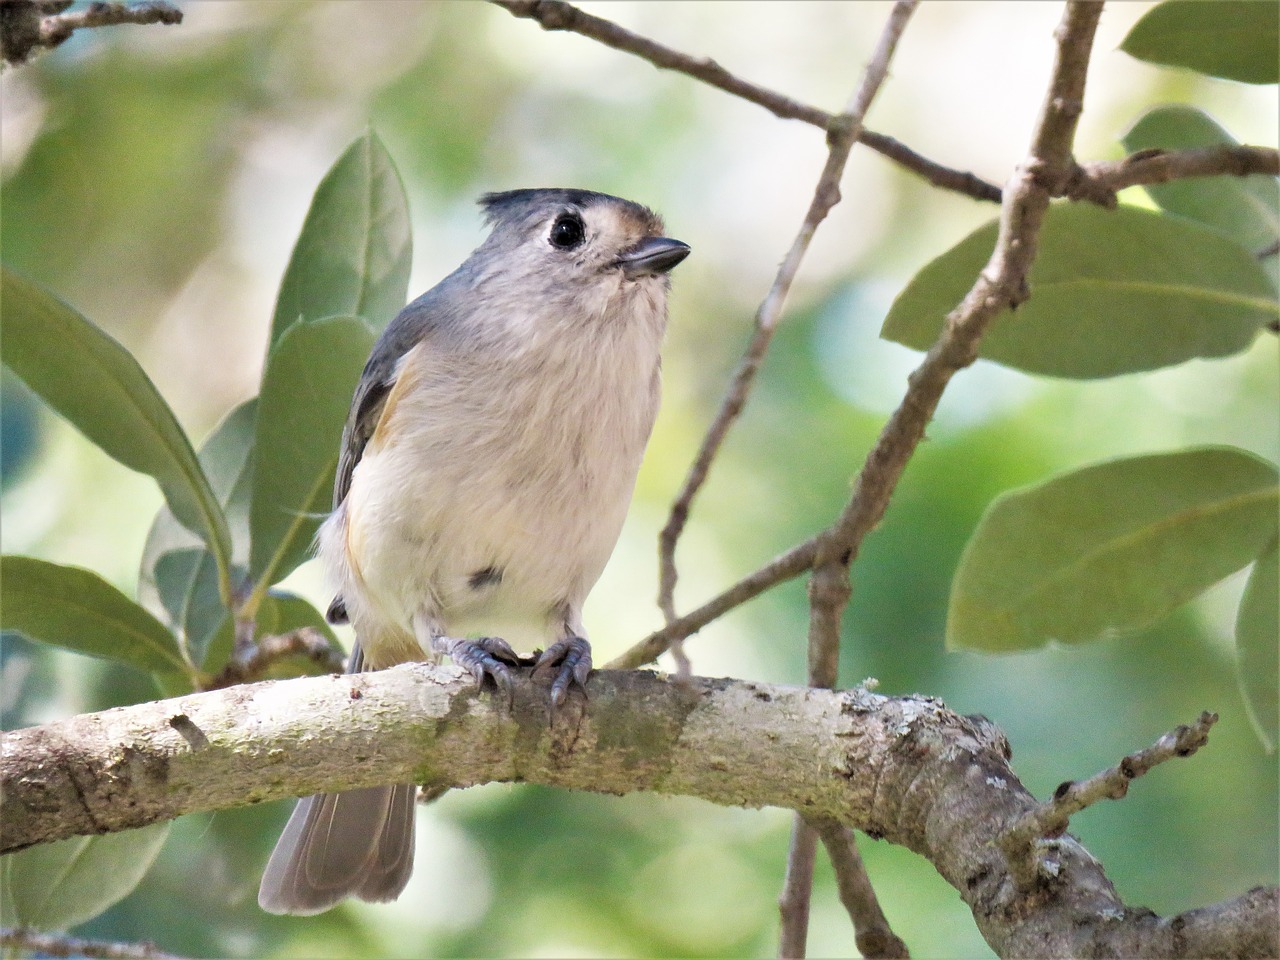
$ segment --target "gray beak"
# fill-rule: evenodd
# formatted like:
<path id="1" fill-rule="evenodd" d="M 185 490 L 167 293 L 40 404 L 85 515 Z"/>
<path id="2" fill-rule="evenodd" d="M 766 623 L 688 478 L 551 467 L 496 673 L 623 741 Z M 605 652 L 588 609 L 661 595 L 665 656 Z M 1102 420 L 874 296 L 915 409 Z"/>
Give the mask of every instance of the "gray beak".
<path id="1" fill-rule="evenodd" d="M 687 257 L 691 250 L 688 245 L 678 240 L 662 237 L 646 237 L 619 257 L 616 263 L 622 270 L 626 279 L 636 279 L 668 272 Z"/>

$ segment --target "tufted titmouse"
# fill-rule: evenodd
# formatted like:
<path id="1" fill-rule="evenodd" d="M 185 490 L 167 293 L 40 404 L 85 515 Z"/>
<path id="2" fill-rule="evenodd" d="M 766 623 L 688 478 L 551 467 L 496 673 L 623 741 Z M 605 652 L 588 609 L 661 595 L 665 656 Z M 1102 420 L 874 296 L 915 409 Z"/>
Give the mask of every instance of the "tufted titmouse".
<path id="1" fill-rule="evenodd" d="M 351 621 L 357 637 L 349 673 L 447 654 L 481 683 L 488 679 L 509 696 L 516 655 L 508 639 L 549 643 L 535 672 L 552 675 L 551 705 L 560 706 L 571 686 L 585 684 L 592 662 L 580 611 L 617 541 L 658 405 L 669 271 L 690 253 L 687 244 L 664 237 L 662 219 L 642 205 L 598 193 L 568 189 L 527 189 L 487 195 L 480 200 L 493 231 L 457 270 L 405 308 L 378 339 L 357 387 L 343 437 L 331 514 L 319 531 L 318 551 L 336 594 L 329 619 Z M 270 913 L 317 914 L 349 895 L 380 903 L 398 897 L 413 868 L 413 783 L 306 797 L 296 807 L 263 873 L 258 903 Z"/>

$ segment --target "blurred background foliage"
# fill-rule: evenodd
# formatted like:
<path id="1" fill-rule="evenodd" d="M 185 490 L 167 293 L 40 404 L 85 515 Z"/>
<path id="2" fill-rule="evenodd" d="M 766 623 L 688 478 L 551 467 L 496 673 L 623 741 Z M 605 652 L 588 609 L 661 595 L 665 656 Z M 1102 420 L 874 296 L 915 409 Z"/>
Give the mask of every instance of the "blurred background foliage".
<path id="1" fill-rule="evenodd" d="M 820 133 L 573 35 L 546 33 L 487 4 L 374 1 L 183 2 L 183 26 L 86 31 L 52 54 L 2 76 L 2 259 L 63 297 L 133 350 L 197 442 L 258 383 L 276 287 L 317 181 L 345 146 L 369 126 L 383 139 L 406 180 L 416 230 L 411 296 L 450 271 L 483 236 L 473 199 L 486 190 L 570 184 L 620 194 L 653 205 L 695 253 L 675 276 L 664 405 L 621 543 L 586 612 L 601 663 L 657 625 L 655 535 L 746 339 L 752 315 L 804 213 L 825 152 Z M 1129 903 L 1174 913 L 1277 880 L 1277 769 L 1251 732 L 1233 676 L 1231 625 L 1244 577 L 1236 576 L 1147 632 L 1084 646 L 997 657 L 942 650 L 950 575 L 981 512 L 997 493 L 1096 460 L 1199 443 L 1230 443 L 1278 461 L 1276 338 L 1265 335 L 1244 355 L 1089 383 L 1033 378 L 982 362 L 956 379 L 882 523 L 859 557 L 846 627 L 842 683 L 877 677 L 884 693 L 924 692 L 995 720 L 1013 741 L 1015 770 L 1041 796 L 1062 780 L 1091 773 L 1206 708 L 1222 714 L 1208 751 L 1153 771 L 1124 801 L 1093 808 L 1072 824 Z M 692 800 L 651 796 L 615 798 L 497 785 L 453 793 L 419 812 L 418 871 L 396 905 L 349 904 L 316 918 L 272 918 L 256 908 L 257 881 L 288 804 L 183 818 L 153 869 L 132 896 L 75 932 L 200 956 L 735 956 L 772 954 L 789 814 L 720 809 Z M 938 191 L 860 148 L 843 182 L 844 200 L 819 232 L 754 398 L 698 502 L 681 549 L 678 600 L 686 609 L 830 521 L 918 356 L 876 337 L 889 301 L 917 269 L 996 213 L 994 207 Z M 868 124 L 943 162 L 1003 183 L 1023 153 L 1050 67 L 1057 3 L 927 2 L 912 23 Z M 161 497 L 151 480 L 120 467 L 40 406 L 7 371 L 2 382 L 3 550 L 89 567 L 134 596 L 139 554 Z M 846 102 L 888 10 L 888 3 L 643 3 L 586 4 L 587 9 L 828 110 Z M 1112 4 L 1103 16 L 1077 148 L 1082 159 L 1122 156 L 1119 138 L 1144 110 L 1159 103 L 1194 103 L 1244 143 L 1277 143 L 1277 92 L 1142 64 L 1115 49 L 1148 4 Z M 6 637 L 2 652 L 5 729 L 156 696 L 149 677 Z M 805 593 L 796 581 L 711 625 L 688 644 L 697 672 L 796 684 L 805 678 Z M 864 853 L 890 919 L 917 956 L 989 956 L 960 898 L 911 852 L 865 841 Z M 827 868 L 819 869 L 809 952 L 848 956 L 853 940 Z M 285 584 L 325 606 L 313 564 Z"/>

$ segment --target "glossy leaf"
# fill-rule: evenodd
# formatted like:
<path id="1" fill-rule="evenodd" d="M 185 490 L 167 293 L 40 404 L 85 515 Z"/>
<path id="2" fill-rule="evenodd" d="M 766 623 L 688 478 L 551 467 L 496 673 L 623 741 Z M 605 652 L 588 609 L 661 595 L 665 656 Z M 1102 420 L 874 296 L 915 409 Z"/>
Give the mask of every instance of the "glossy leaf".
<path id="1" fill-rule="evenodd" d="M 126 466 L 156 478 L 173 513 L 185 527 L 199 534 L 216 556 L 220 570 L 228 568 L 231 550 L 227 523 L 189 441 L 172 412 L 135 359 L 120 344 L 53 295 L 5 267 L 3 273 L 0 337 L 4 344 L 3 360 L 29 387 L 108 454 Z"/>
<path id="2" fill-rule="evenodd" d="M 61 931 L 95 917 L 132 892 L 158 855 L 169 833 L 169 821 L 134 830 L 88 837 L 77 837 L 31 847 L 0 858 L 0 875 L 3 879 L 3 925 L 27 927 L 43 931 Z"/>
<path id="3" fill-rule="evenodd" d="M 318 187 L 282 282 L 274 315 L 270 342 L 273 347 L 287 328 L 301 318 L 311 320 L 333 315 L 359 315 L 379 330 L 404 306 L 411 261 L 411 238 L 407 199 L 398 171 L 381 141 L 371 131 L 355 141 L 338 159 Z"/>
<path id="4" fill-rule="evenodd" d="M 1275 542 L 1256 562 L 1241 600 L 1236 627 L 1238 677 L 1252 724 L 1268 752 L 1275 750 L 1280 729 L 1280 607 L 1280 552 Z"/>
<path id="5" fill-rule="evenodd" d="M 1280 184 L 1275 177 L 1255 175 L 1248 177 L 1225 176 L 1185 180 L 1147 186 L 1146 190 L 1162 209 L 1218 229 L 1252 252 L 1262 250 L 1275 241 L 1280 231 Z M 1126 150 L 1133 152 L 1150 149 L 1186 149 L 1239 144 L 1234 138 L 1202 111 L 1183 105 L 1168 105 L 1155 108 L 1138 120 L 1122 138 Z"/>
<path id="6" fill-rule="evenodd" d="M 1256 84 L 1280 82 L 1280 4 L 1252 0 L 1217 0 L 1213 2 L 1186 2 L 1182 0 L 1167 0 L 1146 13 L 1134 26 L 1121 44 L 1121 49 L 1138 59 L 1162 65 L 1182 67 L 1213 76 Z"/>
<path id="7" fill-rule="evenodd" d="M 211 557 L 206 549 L 196 547 L 169 551 L 160 557 L 154 570 L 158 593 L 172 624 L 182 631 L 189 655 L 194 663 L 202 664 L 213 636 L 223 624 L 231 619 L 231 613 L 219 596 Z"/>
<path id="8" fill-rule="evenodd" d="M 1110 461 L 1004 494 L 991 504 L 965 550 L 953 583 L 947 626 L 948 647 L 1003 652 L 1026 649 L 1050 642 L 1080 643 L 1118 632 L 1144 628 L 1226 576 L 1252 562 L 1277 535 L 1280 512 L 1280 491 L 1276 467 L 1242 451 L 1228 448 L 1207 448 Z"/>
<path id="9" fill-rule="evenodd" d="M 260 619 L 260 633 L 265 635 L 270 634 L 281 634 L 304 628 L 311 628 L 319 631 L 337 646 L 337 640 L 323 614 L 304 598 L 285 591 L 273 590 L 267 595 L 271 603 L 269 612 Z"/>
<path id="10" fill-rule="evenodd" d="M 1275 295 L 1265 272 L 1250 253 L 1214 230 L 1184 220 L 1126 206 L 1110 212 L 1084 204 L 1052 206 L 1045 219 L 1036 260 L 1029 275 L 1031 298 L 1015 311 L 998 315 L 980 345 L 981 356 L 1027 372 L 1074 378 L 1096 378 L 1158 368 L 1198 357 L 1220 357 L 1240 352 L 1250 345 L 1261 328 L 1278 317 Z M 990 257 L 996 238 L 995 222 L 975 232 L 921 270 L 893 303 L 881 336 L 917 349 L 927 349 L 939 336 L 945 315 L 959 304 Z"/>
<path id="11" fill-rule="evenodd" d="M 165 625 L 94 572 L 22 556 L 7 555 L 0 558 L 0 629 L 17 631 L 34 640 L 66 648 L 81 653 L 120 661 L 150 672 L 188 672 L 175 639 Z"/>
<path id="12" fill-rule="evenodd" d="M 139 578 L 139 596 L 142 602 L 182 637 L 195 664 L 202 664 L 210 641 L 228 615 L 218 591 L 217 572 L 212 556 L 200 541 L 182 527 L 167 508 L 162 508 L 155 518 L 144 547 Z M 233 581 L 238 582 L 246 573 L 249 549 L 249 526 L 248 517 L 252 475 L 252 447 L 256 424 L 257 398 L 249 399 L 232 410 L 207 438 L 198 457 L 228 521 L 233 546 Z"/>
<path id="13" fill-rule="evenodd" d="M 305 560 L 317 527 L 331 505 L 332 489 L 343 429 L 354 390 L 374 340 L 373 332 L 361 318 L 348 316 L 296 323 L 284 334 L 269 357 L 264 375 L 258 415 L 250 516 L 251 530 L 250 572 L 258 596 Z"/>

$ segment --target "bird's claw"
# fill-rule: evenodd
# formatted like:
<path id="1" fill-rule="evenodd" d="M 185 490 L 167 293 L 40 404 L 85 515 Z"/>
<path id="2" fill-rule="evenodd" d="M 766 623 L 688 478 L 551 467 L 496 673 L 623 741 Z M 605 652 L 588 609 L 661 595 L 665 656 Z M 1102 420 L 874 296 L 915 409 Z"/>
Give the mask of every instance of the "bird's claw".
<path id="1" fill-rule="evenodd" d="M 553 709 L 563 705 L 571 687 L 575 685 L 585 693 L 585 685 L 592 667 L 592 661 L 590 644 L 584 637 L 572 636 L 560 640 L 553 644 L 537 658 L 534 677 L 542 677 L 554 672 L 554 679 L 551 686 L 550 699 Z"/>
<path id="2" fill-rule="evenodd" d="M 485 637 L 472 639 L 441 638 L 444 651 L 456 665 L 468 671 L 476 681 L 477 687 L 482 690 L 487 679 L 492 681 L 496 689 L 501 692 L 510 708 L 514 700 L 514 683 L 509 667 L 521 665 L 522 660 L 505 640 L 497 637 Z"/>

